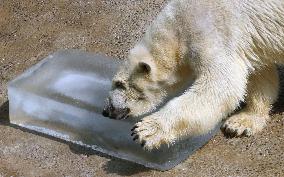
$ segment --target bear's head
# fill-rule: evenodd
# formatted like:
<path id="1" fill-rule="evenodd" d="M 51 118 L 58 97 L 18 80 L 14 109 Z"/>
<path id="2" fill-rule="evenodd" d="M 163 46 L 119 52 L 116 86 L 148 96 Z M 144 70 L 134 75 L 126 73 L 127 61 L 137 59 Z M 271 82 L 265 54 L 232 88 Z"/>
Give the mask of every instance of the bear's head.
<path id="1" fill-rule="evenodd" d="M 154 53 L 152 48 L 150 49 L 142 44 L 137 44 L 130 52 L 128 59 L 125 63 L 119 70 L 113 79 L 112 84 L 112 88 L 106 101 L 105 106 L 103 111 L 103 115 L 114 119 L 124 119 L 130 117 L 136 117 L 145 115 L 154 111 L 171 95 L 173 95 L 180 91 L 184 83 L 182 80 L 186 74 L 189 80 L 191 70 L 187 67 L 178 66 L 174 61 L 176 61 L 175 54 L 171 55 L 165 55 L 165 53 Z"/>

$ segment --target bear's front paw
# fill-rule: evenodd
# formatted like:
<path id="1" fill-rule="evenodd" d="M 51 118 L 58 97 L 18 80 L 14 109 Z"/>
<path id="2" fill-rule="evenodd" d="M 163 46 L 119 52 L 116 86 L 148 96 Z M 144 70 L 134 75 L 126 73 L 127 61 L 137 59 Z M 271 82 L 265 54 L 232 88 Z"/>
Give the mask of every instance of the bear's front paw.
<path id="1" fill-rule="evenodd" d="M 158 149 L 161 145 L 162 144 L 168 144 L 170 143 L 169 139 L 169 135 L 165 130 L 162 124 L 162 120 L 158 117 L 153 116 L 150 116 L 143 118 L 141 122 L 136 123 L 132 130 L 131 129 L 132 133 L 131 136 L 133 136 L 133 140 L 136 141 L 141 144 L 142 147 L 150 151 L 151 150 L 155 148 Z"/>
<path id="2" fill-rule="evenodd" d="M 244 113 L 240 113 L 240 114 L 233 115 L 233 116 L 227 119 L 221 128 L 225 135 L 231 137 L 250 136 L 259 132 L 266 126 L 266 121 L 268 118 L 268 116 L 260 115 L 256 115 Z"/>

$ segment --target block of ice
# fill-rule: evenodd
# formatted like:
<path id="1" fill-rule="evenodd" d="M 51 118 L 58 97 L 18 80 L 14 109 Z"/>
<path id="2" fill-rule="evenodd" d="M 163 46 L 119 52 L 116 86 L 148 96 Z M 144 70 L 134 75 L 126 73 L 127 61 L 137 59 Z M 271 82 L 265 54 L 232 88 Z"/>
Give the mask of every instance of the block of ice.
<path id="1" fill-rule="evenodd" d="M 65 50 L 54 53 L 43 60 L 9 83 L 8 90 L 11 123 L 26 128 L 79 144 L 110 155 L 119 158 L 127 160 L 152 168 L 163 170 L 169 169 L 180 163 L 209 140 L 215 133 L 217 129 L 206 135 L 191 138 L 181 141 L 170 147 L 164 146 L 160 149 L 151 152 L 145 151 L 139 145 L 132 141 L 130 130 L 135 122 L 132 120 L 113 120 L 106 118 L 101 115 L 104 101 L 111 87 L 111 80 L 118 67 L 118 61 L 101 55 L 96 55 L 76 50 Z"/>

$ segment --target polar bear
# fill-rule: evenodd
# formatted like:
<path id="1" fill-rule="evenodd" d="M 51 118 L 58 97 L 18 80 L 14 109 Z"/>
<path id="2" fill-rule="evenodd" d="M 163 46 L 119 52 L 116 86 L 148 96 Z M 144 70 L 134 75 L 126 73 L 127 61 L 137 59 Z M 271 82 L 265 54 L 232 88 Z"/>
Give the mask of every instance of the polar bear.
<path id="1" fill-rule="evenodd" d="M 226 119 L 222 127 L 225 133 L 235 137 L 252 135 L 262 130 L 268 122 L 271 105 L 277 99 L 279 83 L 278 73 L 275 64 L 284 62 L 284 0 L 278 0 L 196 0 L 172 0 L 161 12 L 147 30 L 144 36 L 129 53 L 128 59 L 113 79 L 113 87 L 107 100 L 103 115 L 116 119 L 121 119 L 135 117 L 144 117 L 132 128 L 132 137 L 147 150 L 158 148 L 163 144 L 171 144 L 177 140 L 191 136 L 204 134 L 213 129 L 217 124 Z M 238 113 L 231 115 L 239 105 L 241 101 L 246 101 L 246 107 Z"/>

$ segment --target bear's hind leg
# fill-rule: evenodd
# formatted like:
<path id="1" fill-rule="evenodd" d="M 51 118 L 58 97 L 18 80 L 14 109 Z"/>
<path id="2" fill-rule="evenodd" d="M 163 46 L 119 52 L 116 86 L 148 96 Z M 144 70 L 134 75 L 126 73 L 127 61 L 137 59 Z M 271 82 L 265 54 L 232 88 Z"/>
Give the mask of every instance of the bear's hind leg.
<path id="1" fill-rule="evenodd" d="M 250 76 L 247 89 L 246 107 L 237 114 L 233 115 L 227 119 L 221 128 L 226 135 L 232 137 L 249 136 L 261 131 L 266 125 L 266 123 L 269 118 L 269 113 L 271 106 L 276 100 L 278 95 L 279 85 L 279 77 L 277 71 L 276 66 L 271 66 L 254 73 Z"/>

